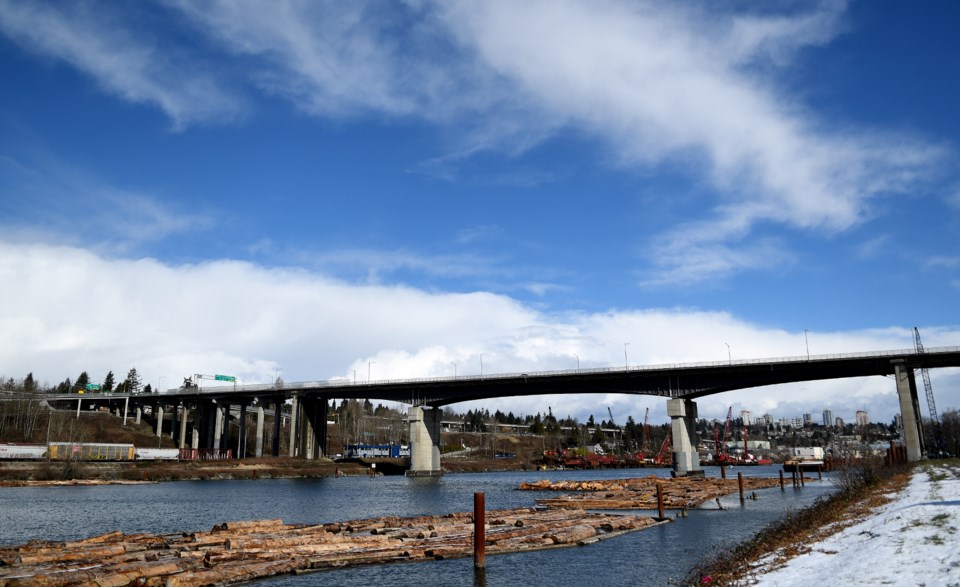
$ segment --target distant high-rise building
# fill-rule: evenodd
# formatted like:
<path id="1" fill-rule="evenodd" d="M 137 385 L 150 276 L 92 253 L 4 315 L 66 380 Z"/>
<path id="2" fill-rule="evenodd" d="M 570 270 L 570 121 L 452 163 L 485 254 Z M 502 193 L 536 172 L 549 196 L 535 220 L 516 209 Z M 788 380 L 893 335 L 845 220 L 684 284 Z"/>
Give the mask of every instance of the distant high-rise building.
<path id="1" fill-rule="evenodd" d="M 859 427 L 863 427 L 869 425 L 869 420 L 867 412 L 862 410 L 857 410 L 855 417 L 856 425 Z"/>
<path id="2" fill-rule="evenodd" d="M 800 418 L 793 418 L 792 421 L 792 426 L 795 428 L 802 428 L 803 426 L 803 420 Z"/>
<path id="3" fill-rule="evenodd" d="M 834 423 L 832 412 L 833 411 L 829 409 L 825 409 L 822 414 L 823 425 L 826 427 L 831 427 Z"/>
<path id="4" fill-rule="evenodd" d="M 894 420 L 895 424 L 897 430 L 902 430 L 903 428 L 903 422 L 902 415 L 898 413 L 897 412 L 894 416 Z"/>
<path id="5" fill-rule="evenodd" d="M 804 426 L 808 426 L 812 425 L 812 415 L 809 413 L 804 413 L 803 416 L 803 424 Z"/>
<path id="6" fill-rule="evenodd" d="M 774 419 L 772 415 L 768 413 L 761 416 L 764 421 L 765 425 L 769 426 L 773 424 L 774 423 Z"/>
<path id="7" fill-rule="evenodd" d="M 843 429 L 845 424 L 843 419 L 841 417 L 837 417 L 835 420 L 835 426 L 840 429 Z"/>
<path id="8" fill-rule="evenodd" d="M 740 416 L 743 422 L 743 425 L 747 426 L 751 426 L 753 424 L 751 412 L 748 410 L 743 410 L 740 412 Z"/>

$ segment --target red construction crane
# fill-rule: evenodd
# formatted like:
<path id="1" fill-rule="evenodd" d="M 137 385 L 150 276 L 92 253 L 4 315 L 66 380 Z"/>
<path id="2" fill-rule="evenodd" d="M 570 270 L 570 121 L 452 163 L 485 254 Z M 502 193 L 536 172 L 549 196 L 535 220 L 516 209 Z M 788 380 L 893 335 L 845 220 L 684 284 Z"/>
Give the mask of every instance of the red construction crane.
<path id="1" fill-rule="evenodd" d="M 655 459 L 655 464 L 659 465 L 664 464 L 670 445 L 670 434 L 668 433 L 662 445 L 659 453 Z"/>
<path id="2" fill-rule="evenodd" d="M 730 437 L 732 416 L 732 406 L 729 407 L 726 419 L 723 438 L 723 453 L 727 454 L 726 446 L 728 441 Z"/>

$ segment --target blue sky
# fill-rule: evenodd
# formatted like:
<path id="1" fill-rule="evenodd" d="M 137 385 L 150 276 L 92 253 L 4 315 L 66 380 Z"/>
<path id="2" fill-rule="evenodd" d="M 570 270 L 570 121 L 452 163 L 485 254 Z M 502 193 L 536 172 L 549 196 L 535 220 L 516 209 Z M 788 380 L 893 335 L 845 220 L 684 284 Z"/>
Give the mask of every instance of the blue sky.
<path id="1" fill-rule="evenodd" d="M 960 9 L 950 2 L 753 3 L 535 2 L 284 3 L 279 2 L 0 3 L 0 220 L 0 278 L 19 285 L 0 294 L 0 372 L 19 378 L 29 371 L 48 381 L 136 365 L 157 386 L 196 372 L 233 372 L 246 381 L 348 377 L 369 371 L 378 379 L 477 372 L 481 353 L 488 370 L 507 372 L 610 365 L 638 364 L 758 357 L 844 352 L 911 347 L 912 326 L 920 326 L 928 347 L 960 345 L 960 176 L 957 164 L 958 43 L 952 30 Z M 705 400 L 720 419 L 729 403 L 760 412 L 874 409 L 880 420 L 893 416 L 892 383 L 868 380 L 745 392 Z M 562 403 L 574 416 L 639 413 L 654 400 L 596 396 Z M 960 407 L 960 374 L 935 373 L 941 408 Z M 498 404 L 530 414 L 562 400 L 522 398 Z"/>

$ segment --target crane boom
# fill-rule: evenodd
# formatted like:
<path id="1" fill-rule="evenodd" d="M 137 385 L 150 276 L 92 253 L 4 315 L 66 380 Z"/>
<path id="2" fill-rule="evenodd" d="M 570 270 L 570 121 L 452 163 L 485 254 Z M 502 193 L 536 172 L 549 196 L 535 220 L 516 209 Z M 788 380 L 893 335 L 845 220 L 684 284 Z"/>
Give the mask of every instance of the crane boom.
<path id="1" fill-rule="evenodd" d="M 732 406 L 729 407 L 726 419 L 723 438 L 724 452 L 726 452 L 725 448 L 730 436 L 731 429 L 732 411 Z"/>
<path id="2" fill-rule="evenodd" d="M 921 373 L 924 384 L 930 417 L 934 424 L 938 424 L 939 420 L 935 403 L 932 386 L 927 368 L 921 366 Z M 917 327 L 914 328 L 916 350 L 917 354 L 922 354 L 925 352 L 922 343 L 919 331 Z"/>

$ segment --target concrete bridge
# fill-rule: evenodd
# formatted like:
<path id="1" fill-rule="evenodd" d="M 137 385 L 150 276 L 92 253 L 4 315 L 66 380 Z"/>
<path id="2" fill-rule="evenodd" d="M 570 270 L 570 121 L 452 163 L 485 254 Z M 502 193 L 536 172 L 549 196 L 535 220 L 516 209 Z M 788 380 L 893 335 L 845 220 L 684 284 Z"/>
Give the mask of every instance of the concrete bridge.
<path id="1" fill-rule="evenodd" d="M 256 408 L 257 418 L 256 455 L 261 457 L 265 408 L 271 407 L 274 413 L 272 455 L 279 456 L 284 403 L 291 402 L 289 455 L 318 458 L 326 453 L 328 400 L 334 399 L 376 399 L 408 404 L 409 439 L 411 446 L 411 475 L 440 475 L 440 406 L 466 401 L 501 397 L 558 394 L 615 393 L 664 396 L 672 423 L 675 475 L 697 474 L 701 471 L 696 445 L 697 398 L 728 391 L 794 382 L 874 376 L 893 376 L 900 403 L 908 461 L 920 460 L 924 453 L 920 408 L 914 370 L 960 367 L 960 347 L 943 347 L 919 353 L 912 349 L 844 354 L 646 366 L 363 382 L 340 380 L 180 389 L 147 395 L 121 395 L 89 394 L 82 396 L 81 402 L 124 404 L 124 417 L 129 403 L 138 412 L 146 404 L 159 411 L 158 426 L 163 426 L 163 410 L 173 408 L 173 429 L 179 427 L 180 448 L 210 449 L 227 448 L 225 418 L 233 409 L 239 412 L 240 432 L 236 456 L 244 458 L 243 441 L 247 409 Z M 43 397 L 77 401 L 78 395 Z"/>

